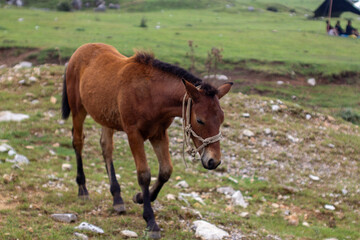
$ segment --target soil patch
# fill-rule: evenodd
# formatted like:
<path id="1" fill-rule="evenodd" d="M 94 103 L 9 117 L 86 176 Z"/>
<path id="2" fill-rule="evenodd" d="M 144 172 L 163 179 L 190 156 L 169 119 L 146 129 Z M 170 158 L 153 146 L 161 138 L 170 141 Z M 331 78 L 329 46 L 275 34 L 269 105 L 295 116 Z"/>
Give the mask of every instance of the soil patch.
<path id="1" fill-rule="evenodd" d="M 5 64 L 8 66 L 13 66 L 22 61 L 25 61 L 29 56 L 37 53 L 40 52 L 40 49 L 32 48 L 21 48 L 15 47 L 3 48 L 4 47 L 0 48 L 0 65 Z"/>

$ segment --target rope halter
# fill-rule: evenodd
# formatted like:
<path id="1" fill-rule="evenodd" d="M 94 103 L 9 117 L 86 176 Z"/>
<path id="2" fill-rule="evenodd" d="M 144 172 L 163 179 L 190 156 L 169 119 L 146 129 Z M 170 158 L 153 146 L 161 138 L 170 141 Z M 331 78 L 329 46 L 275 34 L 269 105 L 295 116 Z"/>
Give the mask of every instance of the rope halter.
<path id="1" fill-rule="evenodd" d="M 205 151 L 205 147 L 210 144 L 214 143 L 221 140 L 222 136 L 221 132 L 214 136 L 203 139 L 202 137 L 195 133 L 191 126 L 191 105 L 192 99 L 189 97 L 187 101 L 187 106 L 185 106 L 186 104 L 186 100 L 187 94 L 186 92 L 183 99 L 182 108 L 182 119 L 183 119 L 182 123 L 184 133 L 183 150 L 183 160 L 187 168 L 187 164 L 185 160 L 185 144 L 187 147 L 186 152 L 195 159 L 196 153 L 202 151 L 200 155 L 201 159 Z M 190 140 L 191 136 L 191 135 L 197 139 L 201 142 L 202 142 L 202 145 L 197 148 L 191 144 Z"/>

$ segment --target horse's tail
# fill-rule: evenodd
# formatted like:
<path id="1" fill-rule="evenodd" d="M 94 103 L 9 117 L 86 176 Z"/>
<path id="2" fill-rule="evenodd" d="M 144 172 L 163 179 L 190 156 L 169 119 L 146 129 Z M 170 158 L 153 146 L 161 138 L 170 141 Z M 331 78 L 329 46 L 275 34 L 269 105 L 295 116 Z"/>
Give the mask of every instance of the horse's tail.
<path id="1" fill-rule="evenodd" d="M 63 84 L 62 102 L 62 117 L 63 119 L 67 119 L 69 117 L 70 113 L 71 110 L 69 105 L 67 92 L 66 79 L 66 68 L 65 70 Z"/>

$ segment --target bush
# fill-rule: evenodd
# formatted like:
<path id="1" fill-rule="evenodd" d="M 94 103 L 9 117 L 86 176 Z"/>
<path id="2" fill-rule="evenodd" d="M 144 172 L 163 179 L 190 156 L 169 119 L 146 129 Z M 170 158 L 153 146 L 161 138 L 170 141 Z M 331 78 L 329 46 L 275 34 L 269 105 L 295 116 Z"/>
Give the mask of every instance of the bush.
<path id="1" fill-rule="evenodd" d="M 60 11 L 68 12 L 71 11 L 71 7 L 70 3 L 66 1 L 61 1 L 63 2 L 59 2 L 59 4 L 57 6 L 57 10 Z"/>
<path id="2" fill-rule="evenodd" d="M 140 25 L 140 27 L 147 28 L 147 19 L 143 17 L 141 20 Z"/>
<path id="3" fill-rule="evenodd" d="M 340 117 L 346 121 L 350 122 L 354 124 L 360 124 L 360 115 L 352 110 L 351 108 L 347 108 L 342 110 L 341 109 L 340 116 Z"/>

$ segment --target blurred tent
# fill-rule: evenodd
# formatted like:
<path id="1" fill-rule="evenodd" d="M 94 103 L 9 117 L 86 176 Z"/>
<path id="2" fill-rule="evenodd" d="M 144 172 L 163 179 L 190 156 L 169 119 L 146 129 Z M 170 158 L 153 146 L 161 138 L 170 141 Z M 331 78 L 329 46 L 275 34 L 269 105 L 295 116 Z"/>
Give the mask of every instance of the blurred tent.
<path id="1" fill-rule="evenodd" d="M 315 13 L 314 17 L 329 16 L 329 11 L 331 6 L 331 16 L 334 17 L 340 17 L 340 15 L 344 12 L 352 12 L 360 15 L 360 0 L 326 0 L 315 10 L 314 14 Z"/>

